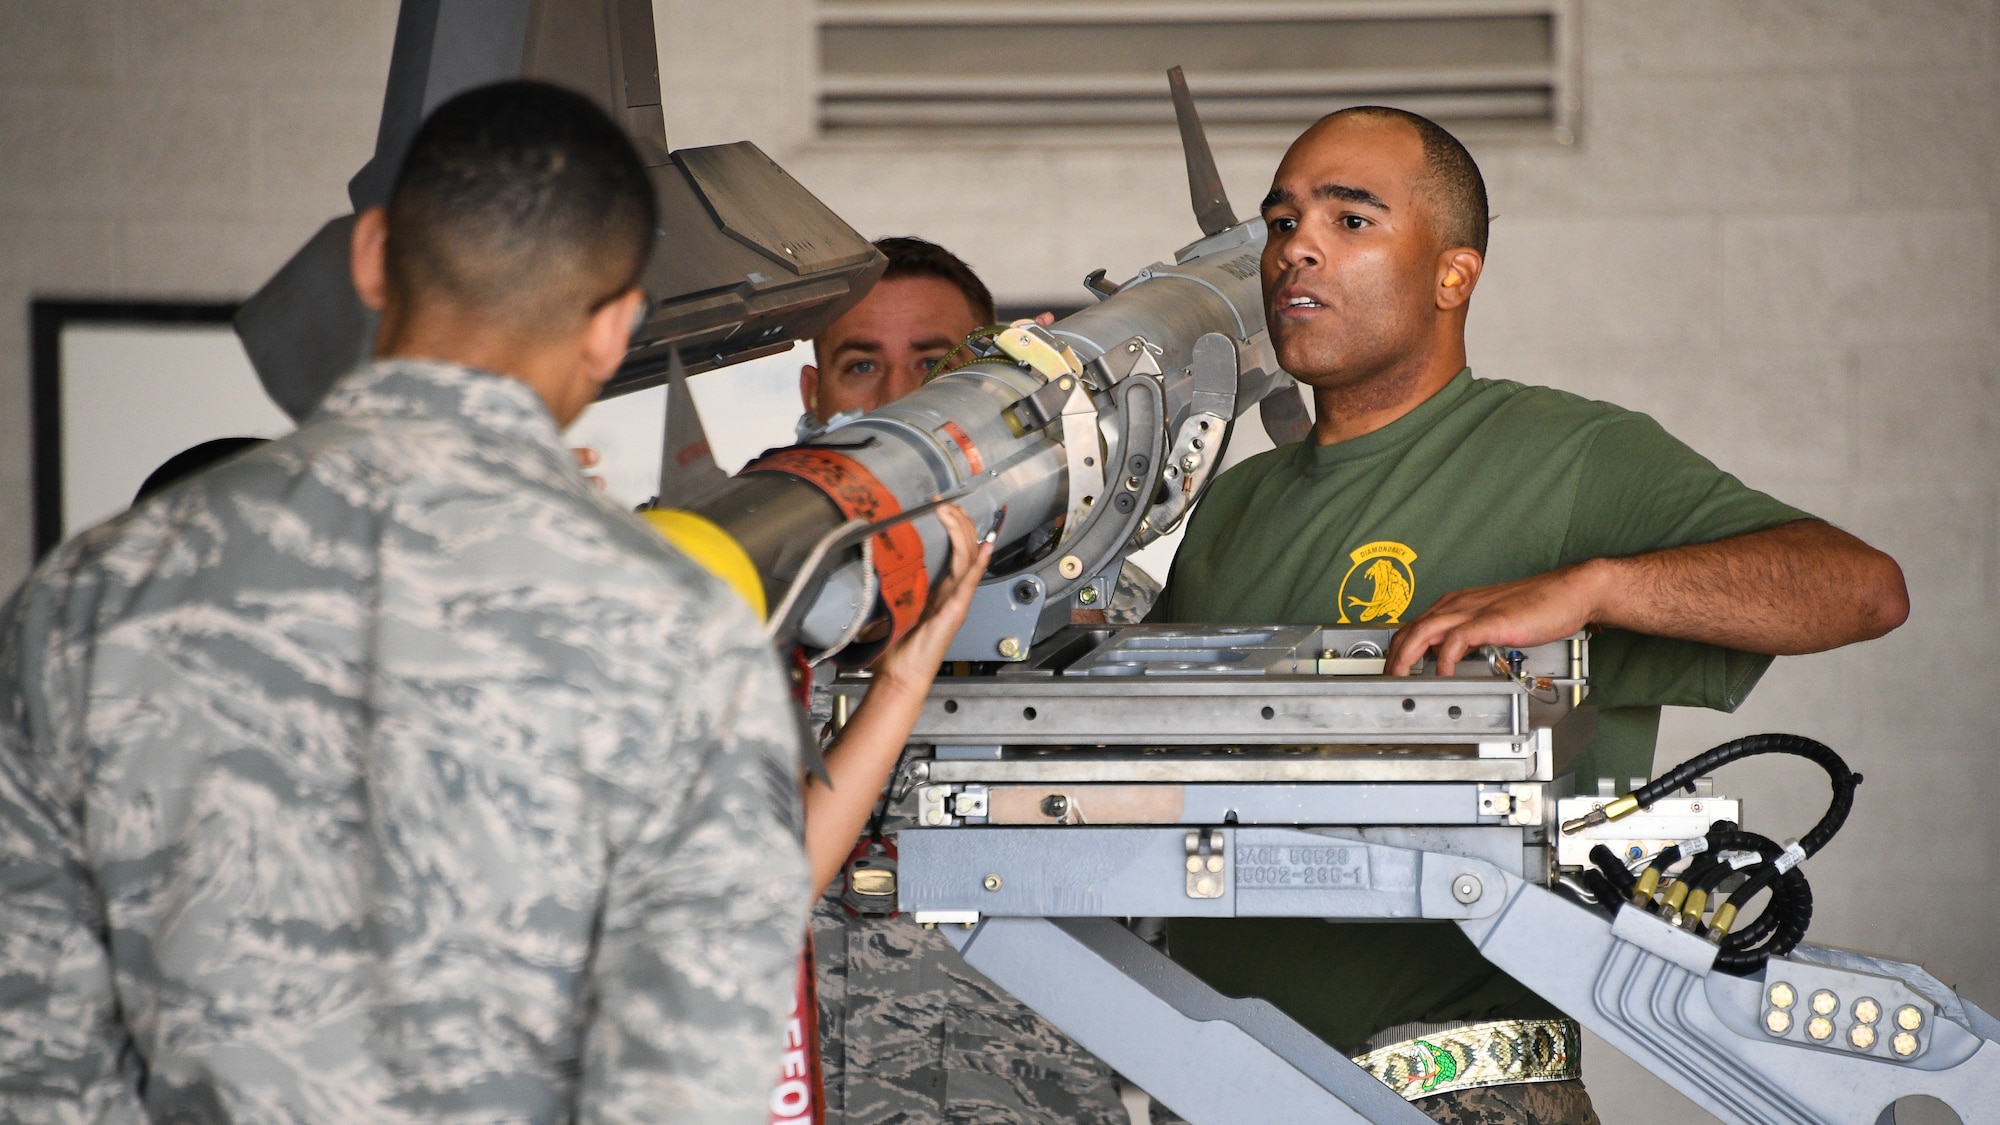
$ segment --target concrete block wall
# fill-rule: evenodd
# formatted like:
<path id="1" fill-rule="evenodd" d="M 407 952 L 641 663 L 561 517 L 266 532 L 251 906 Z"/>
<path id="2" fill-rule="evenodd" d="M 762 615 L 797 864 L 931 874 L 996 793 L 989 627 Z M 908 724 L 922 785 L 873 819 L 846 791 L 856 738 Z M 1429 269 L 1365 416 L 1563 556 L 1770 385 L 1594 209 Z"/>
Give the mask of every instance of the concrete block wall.
<path id="1" fill-rule="evenodd" d="M 0 586 L 11 590 L 31 563 L 28 301 L 37 296 L 237 300 L 254 291 L 323 221 L 347 210 L 345 181 L 372 153 L 397 6 L 394 0 L 9 0 L 0 6 Z"/>
<path id="2" fill-rule="evenodd" d="M 1584 124 L 1578 146 L 1476 145 L 1499 217 L 1470 328 L 1476 373 L 1542 382 L 1645 410 L 1729 470 L 1882 546 L 1904 562 L 1915 606 L 1910 623 L 1887 639 L 1833 654 L 1780 661 L 1739 715 L 1673 714 L 1663 737 L 1662 763 L 1739 734 L 1782 728 L 1829 740 L 1868 776 L 1849 829 L 1812 868 L 1819 900 L 1814 938 L 1921 960 L 1990 1008 L 2000 1007 L 2000 941 L 1989 897 L 2000 855 L 1986 809 L 2000 788 L 2000 639 L 1990 622 L 2000 599 L 2000 249 L 2000 0 L 1584 0 Z M 242 297 L 344 202 L 344 182 L 370 152 L 396 7 L 388 0 L 9 0 L 0 10 L 0 302 L 0 406 L 0 586 L 11 587 L 28 565 L 26 302 L 30 295 Z M 1194 237 L 1177 150 L 1161 143 L 868 144 L 812 136 L 810 0 L 656 0 L 670 135 L 676 147 L 750 137 L 865 234 L 919 233 L 959 250 L 1007 302 L 1074 303 L 1089 269 L 1125 276 Z M 1754 825 L 1796 835 L 1820 812 L 1824 786 L 1807 766 L 1749 765 L 1726 770 L 1720 784 L 1747 797 Z M 1602 1048 L 1591 1051 L 1590 1082 L 1611 1125 L 1702 1120 L 1661 1084 Z M 1217 155 L 1239 212 L 1261 197 L 1279 150 L 1223 143 Z"/>
<path id="3" fill-rule="evenodd" d="M 1982 890 L 2000 870 L 1986 803 L 2000 781 L 1999 641 L 1988 623 L 1996 603 L 1996 424 L 2000 424 L 2000 311 L 1993 294 L 2000 213 L 2000 75 L 1995 4 L 1944 2 L 1586 5 L 1586 124 L 1580 152 L 1481 152 L 1501 217 L 1471 324 L 1476 371 L 1549 383 L 1647 411 L 1729 471 L 1861 535 L 1903 562 L 1914 602 L 1910 623 L 1886 639 L 1834 653 L 1780 661 L 1737 715 L 1671 712 L 1663 729 L 1662 764 L 1739 734 L 1788 729 L 1839 748 L 1866 777 L 1847 831 L 1811 866 L 1817 902 L 1812 940 L 1921 960 L 1986 1007 L 2000 1002 L 2000 940 Z M 1746 764 L 1723 770 L 1719 785 L 1743 793 L 1753 825 L 1784 835 L 1800 833 L 1823 808 L 1824 786 L 1809 766 Z M 1684 1122 L 1685 1101 L 1605 1047 L 1588 1068 L 1606 1122 Z"/>

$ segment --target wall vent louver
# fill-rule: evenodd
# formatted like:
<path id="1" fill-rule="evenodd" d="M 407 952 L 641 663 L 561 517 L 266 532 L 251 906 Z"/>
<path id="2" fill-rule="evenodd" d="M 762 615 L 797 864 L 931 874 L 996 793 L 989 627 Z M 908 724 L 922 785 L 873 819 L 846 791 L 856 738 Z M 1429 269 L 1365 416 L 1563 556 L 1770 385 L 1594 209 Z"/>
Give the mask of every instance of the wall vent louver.
<path id="1" fill-rule="evenodd" d="M 818 110 L 822 135 L 951 134 L 972 138 L 1027 129 L 1086 133 L 1171 131 L 1173 120 L 1163 74 L 1173 64 L 1185 67 L 1207 127 L 1219 137 L 1266 133 L 1288 137 L 1322 114 L 1349 104 L 1391 104 L 1430 116 L 1458 132 L 1574 143 L 1579 109 L 1576 0 L 1322 0 L 1315 2 L 1144 0 L 965 0 L 820 0 L 817 6 Z"/>

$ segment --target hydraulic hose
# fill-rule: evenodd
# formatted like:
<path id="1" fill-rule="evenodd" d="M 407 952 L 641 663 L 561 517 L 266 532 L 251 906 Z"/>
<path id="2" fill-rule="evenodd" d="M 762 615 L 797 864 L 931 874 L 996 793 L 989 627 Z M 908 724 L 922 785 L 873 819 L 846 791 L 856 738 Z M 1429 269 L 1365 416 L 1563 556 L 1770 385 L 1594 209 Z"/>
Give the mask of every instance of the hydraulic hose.
<path id="1" fill-rule="evenodd" d="M 1798 864 L 1821 850 L 1846 822 L 1861 778 L 1829 746 L 1799 735 L 1767 734 L 1738 739 L 1699 754 L 1631 793 L 1562 826 L 1565 834 L 1614 820 L 1646 807 L 1727 763 L 1762 754 L 1788 754 L 1812 761 L 1827 772 L 1833 791 L 1827 810 L 1811 830 L 1797 841 L 1785 846 L 1726 821 L 1717 821 L 1701 839 L 1663 848 L 1636 879 L 1626 876 L 1625 885 L 1635 905 L 1663 912 L 1699 932 L 1706 904 L 1732 876 L 1742 873 L 1744 880 L 1717 909 L 1707 930 L 1721 947 L 1715 963 L 1718 970 L 1740 976 L 1753 974 L 1772 956 L 1785 956 L 1802 940 L 1811 921 L 1813 902 L 1810 886 Z M 1615 889 L 1622 883 L 1612 869 L 1624 870 L 1614 854 L 1600 844 L 1590 855 L 1598 870 L 1588 873 L 1587 884 L 1595 888 L 1599 879 Z M 1653 897 L 1666 871 L 1690 852 L 1697 852 L 1669 894 L 1657 905 Z M 1768 890 L 1771 896 L 1755 922 L 1731 932 L 1741 908 Z"/>
<path id="2" fill-rule="evenodd" d="M 1562 826 L 1566 834 L 1630 814 L 1684 787 L 1691 789 L 1694 779 L 1743 758 L 1766 754 L 1787 754 L 1807 758 L 1827 771 L 1834 791 L 1826 814 L 1798 843 L 1807 857 L 1817 853 L 1836 834 L 1850 813 L 1855 789 L 1862 781 L 1861 775 L 1850 770 L 1835 751 L 1814 739 L 1788 734 L 1764 734 L 1737 739 L 1701 753 L 1633 792 Z"/>
<path id="3" fill-rule="evenodd" d="M 1605 845 L 1600 844 L 1591 849 L 1590 858 L 1594 867 L 1583 869 L 1578 881 L 1590 896 L 1587 901 L 1581 896 L 1573 895 L 1581 904 L 1602 910 L 1608 914 L 1615 914 L 1620 905 L 1632 896 L 1635 879 L 1631 873 Z"/>

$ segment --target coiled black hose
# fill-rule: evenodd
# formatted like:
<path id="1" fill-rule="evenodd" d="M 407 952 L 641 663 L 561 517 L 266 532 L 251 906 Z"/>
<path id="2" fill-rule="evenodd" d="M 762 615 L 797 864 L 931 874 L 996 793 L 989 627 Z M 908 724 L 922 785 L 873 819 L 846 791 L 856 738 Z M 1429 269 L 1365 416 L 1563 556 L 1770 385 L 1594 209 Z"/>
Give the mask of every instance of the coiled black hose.
<path id="1" fill-rule="evenodd" d="M 1728 896 L 1739 910 L 1767 887 L 1773 888 L 1771 900 L 1755 921 L 1724 936 L 1716 966 L 1736 976 L 1753 974 L 1769 956 L 1783 956 L 1796 947 L 1809 926 L 1813 909 L 1812 891 L 1802 871 L 1795 866 L 1781 872 L 1777 861 L 1786 850 L 1772 840 L 1755 833 L 1734 829 L 1709 834 L 1711 852 L 1699 858 L 1710 861 L 1699 873 L 1692 866 L 1684 876 L 1695 887 L 1709 893 L 1739 869 L 1714 857 L 1728 852 L 1753 853 L 1759 861 L 1742 869 L 1749 878 Z"/>
<path id="2" fill-rule="evenodd" d="M 1798 841 L 1808 857 L 1818 852 L 1840 829 L 1851 811 L 1855 790 L 1862 781 L 1861 775 L 1850 770 L 1837 753 L 1817 740 L 1790 734 L 1762 734 L 1734 740 L 1694 756 L 1631 794 L 1642 808 L 1684 787 L 1691 788 L 1694 779 L 1743 758 L 1766 754 L 1787 754 L 1805 758 L 1821 766 L 1828 774 L 1834 791 L 1823 818 Z"/>
<path id="3" fill-rule="evenodd" d="M 1790 734 L 1765 734 L 1734 740 L 1691 758 L 1629 795 L 1634 807 L 1644 808 L 1722 766 L 1752 756 L 1777 753 L 1804 757 L 1825 769 L 1833 790 L 1826 813 L 1797 843 L 1796 851 L 1727 821 L 1716 822 L 1705 836 L 1706 845 L 1679 878 L 1692 890 L 1712 892 L 1740 869 L 1747 877 L 1729 896 L 1733 914 L 1769 889 L 1770 899 L 1756 920 L 1724 935 L 1715 965 L 1718 970 L 1743 977 L 1753 974 L 1772 956 L 1786 955 L 1802 940 L 1811 921 L 1813 902 L 1810 886 L 1796 861 L 1817 854 L 1842 827 L 1851 811 L 1856 788 L 1863 780 L 1832 749 L 1812 739 Z M 1598 871 L 1587 873 L 1586 882 L 1595 889 L 1594 874 L 1612 888 L 1631 893 L 1632 878 L 1609 849 L 1600 845 L 1590 853 Z M 1648 866 L 1662 872 L 1681 860 L 1684 850 L 1677 845 L 1662 850 Z M 1750 853 L 1758 858 L 1743 868 L 1721 861 L 1724 853 Z M 1600 824 L 1604 818 L 1593 812 L 1590 822 Z"/>

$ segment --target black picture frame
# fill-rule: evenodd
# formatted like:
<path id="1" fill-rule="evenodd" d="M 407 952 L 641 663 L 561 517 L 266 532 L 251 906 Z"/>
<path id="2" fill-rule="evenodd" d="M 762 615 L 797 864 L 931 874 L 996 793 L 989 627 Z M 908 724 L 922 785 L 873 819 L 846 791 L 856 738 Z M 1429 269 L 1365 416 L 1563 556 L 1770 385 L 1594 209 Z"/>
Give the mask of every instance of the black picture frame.
<path id="1" fill-rule="evenodd" d="M 65 329 L 74 324 L 181 325 L 227 325 L 232 323 L 241 302 L 177 300 L 38 298 L 30 300 L 32 510 L 34 557 L 38 561 L 58 544 L 62 536 L 62 399 L 63 379 L 61 342 Z"/>

